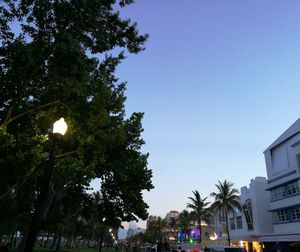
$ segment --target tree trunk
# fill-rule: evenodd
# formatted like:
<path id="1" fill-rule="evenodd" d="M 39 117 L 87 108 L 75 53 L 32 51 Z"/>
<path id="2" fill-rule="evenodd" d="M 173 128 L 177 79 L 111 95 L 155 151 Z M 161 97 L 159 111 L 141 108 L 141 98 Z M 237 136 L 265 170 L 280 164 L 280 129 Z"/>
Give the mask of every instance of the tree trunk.
<path id="1" fill-rule="evenodd" d="M 228 211 L 229 210 L 225 209 L 225 213 L 226 223 L 226 228 L 228 240 L 228 245 L 230 246 L 231 241 L 230 240 L 229 226 L 228 223 Z"/>
<path id="2" fill-rule="evenodd" d="M 104 233 L 104 229 L 105 227 L 103 222 L 100 236 L 99 247 L 99 252 L 101 252 L 102 248 L 103 239 Z"/>
<path id="3" fill-rule="evenodd" d="M 202 231 L 201 220 L 200 218 L 198 223 L 199 227 L 199 233 L 200 231 L 199 238 L 199 243 L 202 243 Z"/>
<path id="4" fill-rule="evenodd" d="M 67 247 L 68 246 L 70 249 L 72 246 L 74 235 L 74 228 L 72 228 L 68 243 Z"/>
<path id="5" fill-rule="evenodd" d="M 54 197 L 54 186 L 51 180 L 52 173 L 53 173 L 55 158 L 57 143 L 54 135 L 53 137 L 53 142 L 52 147 L 49 158 L 49 162 L 45 170 L 42 186 L 36 204 L 34 213 L 29 227 L 27 231 L 27 234 L 23 237 L 19 251 L 32 252 L 33 250 L 36 239 L 42 222 L 42 220 L 46 219 L 49 209 L 53 201 Z"/>
<path id="6" fill-rule="evenodd" d="M 16 248 L 17 246 L 17 241 L 18 229 L 16 225 L 15 234 L 15 235 L 13 243 L 13 248 Z"/>
<path id="7" fill-rule="evenodd" d="M 93 225 L 92 237 L 91 241 L 92 239 L 92 246 L 94 246 L 94 242 L 95 230 L 95 226 Z"/>
<path id="8" fill-rule="evenodd" d="M 52 242 L 52 243 L 50 247 L 50 249 L 54 249 L 53 248 L 56 243 L 57 239 L 57 233 L 56 231 Z"/>
<path id="9" fill-rule="evenodd" d="M 56 250 L 54 251 L 59 252 L 61 248 L 62 233 L 60 232 L 58 236 L 58 240 L 56 244 Z"/>
<path id="10" fill-rule="evenodd" d="M 9 249 L 12 250 L 14 240 L 15 234 L 15 229 L 14 229 L 11 235 L 10 241 L 9 244 Z"/>
<path id="11" fill-rule="evenodd" d="M 25 241 L 23 242 L 24 248 L 21 246 L 19 251 L 24 251 L 29 252 L 33 251 L 33 249 L 42 221 L 46 218 L 49 208 L 53 201 L 54 195 L 53 188 L 52 190 L 53 185 L 52 184 L 48 187 L 43 189 L 40 194 L 38 198 L 33 218 L 27 232 L 23 239 Z"/>
<path id="12" fill-rule="evenodd" d="M 47 233 L 46 241 L 43 242 L 43 246 L 45 249 L 48 245 L 49 237 L 49 232 L 47 232 Z"/>

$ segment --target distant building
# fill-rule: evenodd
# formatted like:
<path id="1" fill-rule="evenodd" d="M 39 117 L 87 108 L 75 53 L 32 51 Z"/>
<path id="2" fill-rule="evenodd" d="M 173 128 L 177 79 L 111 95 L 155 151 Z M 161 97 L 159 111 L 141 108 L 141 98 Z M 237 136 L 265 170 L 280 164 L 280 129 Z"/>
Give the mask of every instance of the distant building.
<path id="1" fill-rule="evenodd" d="M 141 228 L 133 229 L 134 228 L 129 228 L 127 232 L 127 238 L 129 238 L 139 233 L 143 233 L 147 230 Z"/>
<path id="2" fill-rule="evenodd" d="M 168 221 L 170 221 L 172 219 L 177 219 L 179 216 L 179 212 L 174 210 L 171 211 L 166 214 L 165 220 L 166 219 Z"/>
<path id="3" fill-rule="evenodd" d="M 146 229 L 148 229 L 151 222 L 156 221 L 158 217 L 153 215 L 150 215 L 148 218 L 147 222 L 146 223 Z"/>
<path id="4" fill-rule="evenodd" d="M 270 193 L 270 210 L 272 214 L 272 223 L 274 232 L 264 235 L 260 241 L 271 242 L 279 241 L 283 242 L 300 241 L 300 161 L 300 119 L 299 119 L 293 124 L 276 140 L 264 151 L 268 180 L 268 185 L 267 189 Z"/>

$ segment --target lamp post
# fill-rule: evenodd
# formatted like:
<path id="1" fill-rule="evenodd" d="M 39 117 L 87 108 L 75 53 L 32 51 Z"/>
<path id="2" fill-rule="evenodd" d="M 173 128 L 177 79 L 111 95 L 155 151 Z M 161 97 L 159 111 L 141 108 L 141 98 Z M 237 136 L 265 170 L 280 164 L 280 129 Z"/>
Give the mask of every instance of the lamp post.
<path id="1" fill-rule="evenodd" d="M 67 125 L 63 118 L 61 118 L 53 124 L 53 128 L 51 136 L 52 138 L 52 147 L 50 153 L 47 167 L 46 167 L 42 181 L 40 193 L 39 193 L 36 204 L 34 213 L 29 227 L 26 235 L 24 239 L 25 244 L 21 250 L 30 252 L 33 251 L 34 244 L 36 240 L 40 226 L 42 222 L 46 217 L 54 197 L 53 188 L 53 183 L 51 178 L 53 173 L 56 154 L 57 145 L 57 141 L 65 134 L 67 129 Z"/>
<path id="2" fill-rule="evenodd" d="M 99 248 L 99 252 L 101 252 L 102 248 L 103 239 L 104 231 L 105 226 L 104 223 L 106 219 L 104 216 L 102 219 L 102 225 L 100 237 Z"/>

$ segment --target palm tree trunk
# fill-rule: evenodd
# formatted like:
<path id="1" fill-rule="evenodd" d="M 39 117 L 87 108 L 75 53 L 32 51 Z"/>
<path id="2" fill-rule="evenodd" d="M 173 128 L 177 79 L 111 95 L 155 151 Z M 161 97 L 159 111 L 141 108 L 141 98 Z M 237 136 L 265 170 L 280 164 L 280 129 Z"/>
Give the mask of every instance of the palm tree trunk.
<path id="1" fill-rule="evenodd" d="M 229 210 L 225 209 L 225 213 L 226 223 L 226 229 L 228 240 L 228 245 L 230 246 L 231 241 L 230 240 L 229 226 L 228 223 L 228 211 Z"/>
<path id="2" fill-rule="evenodd" d="M 202 243 L 202 232 L 201 219 L 198 220 L 199 230 L 199 234 L 200 232 L 199 237 L 199 243 Z"/>

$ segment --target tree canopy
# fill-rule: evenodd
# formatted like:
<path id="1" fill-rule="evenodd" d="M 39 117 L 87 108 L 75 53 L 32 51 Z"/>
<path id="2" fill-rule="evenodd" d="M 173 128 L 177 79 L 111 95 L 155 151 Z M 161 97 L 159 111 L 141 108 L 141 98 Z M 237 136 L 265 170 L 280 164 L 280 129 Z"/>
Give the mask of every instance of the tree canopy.
<path id="1" fill-rule="evenodd" d="M 137 113 L 127 116 L 125 112 L 125 97 L 126 83 L 119 81 L 115 74 L 116 67 L 125 58 L 125 54 L 135 54 L 143 51 L 148 34 L 140 35 L 137 29 L 137 24 L 120 17 L 120 10 L 135 1 L 131 0 L 51 0 L 47 1 L 33 0 L 3 0 L 0 4 L 0 159 L 0 203 L 6 205 L 9 212 L 0 211 L 7 219 L 2 219 L 0 225 L 12 230 L 17 224 L 19 231 L 25 230 L 41 185 L 41 181 L 48 159 L 51 143 L 47 133 L 53 122 L 63 116 L 68 124 L 68 132 L 59 143 L 53 178 L 53 197 L 48 212 L 74 192 L 84 192 L 93 178 L 98 178 L 102 198 L 107 212 L 113 212 L 122 220 L 147 219 L 147 206 L 143 199 L 142 190 L 152 190 L 152 173 L 147 164 L 148 154 L 142 153 L 141 146 L 145 143 L 141 137 L 143 129 L 141 124 L 143 113 Z M 84 197 L 75 197 L 79 206 Z"/>

